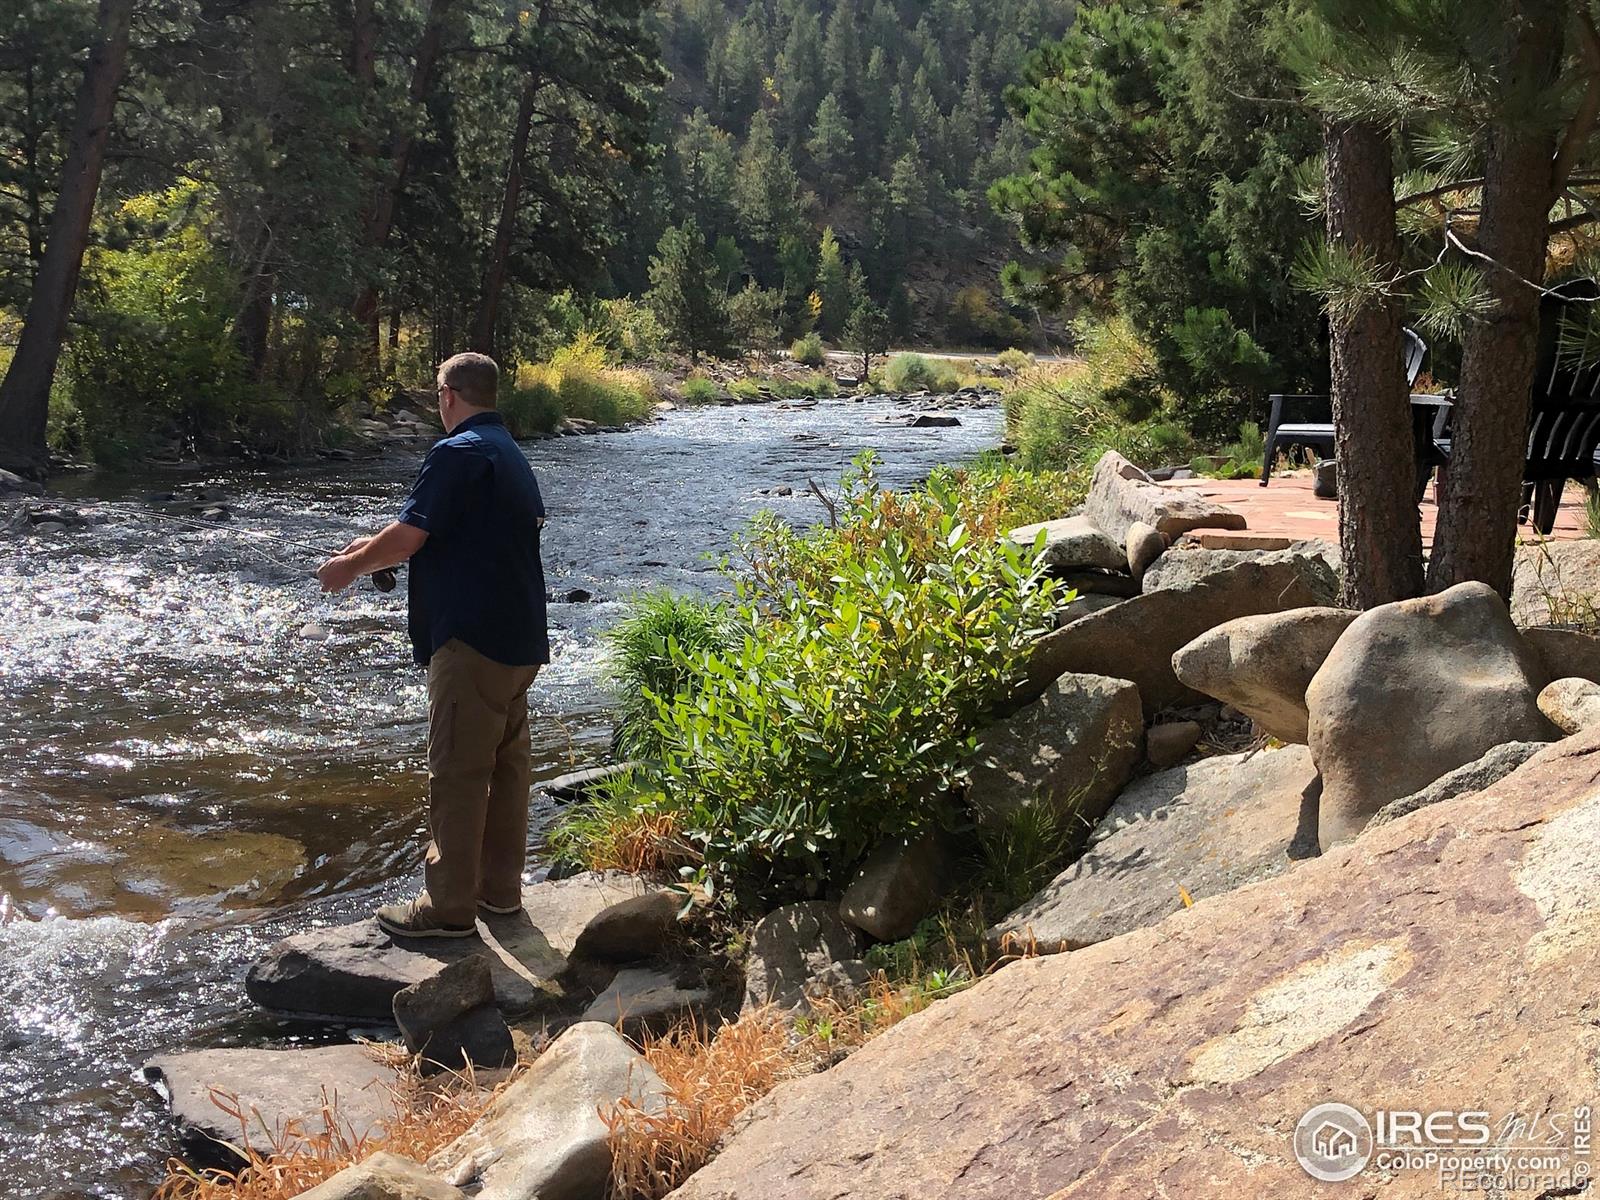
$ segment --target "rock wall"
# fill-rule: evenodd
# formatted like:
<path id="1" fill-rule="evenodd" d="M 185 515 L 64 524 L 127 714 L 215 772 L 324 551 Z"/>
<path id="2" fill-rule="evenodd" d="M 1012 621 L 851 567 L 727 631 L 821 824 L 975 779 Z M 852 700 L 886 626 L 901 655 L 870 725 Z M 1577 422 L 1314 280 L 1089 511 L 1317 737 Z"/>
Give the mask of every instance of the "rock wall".
<path id="1" fill-rule="evenodd" d="M 1073 953 L 1020 961 L 891 1030 L 825 1074 L 783 1085 L 759 1105 L 716 1160 L 673 1194 L 680 1200 L 880 1200 L 884 1197 L 1320 1197 L 1335 1193 L 1303 1172 L 1290 1151 L 1295 1124 L 1310 1107 L 1335 1100 L 1359 1107 L 1552 1113 L 1591 1103 L 1599 1036 L 1592 988 L 1573 985 L 1600 972 L 1600 732 L 1557 743 L 1484 793 L 1439 803 L 1383 826 L 1282 876 L 1200 903 L 1156 925 Z M 1438 1196 L 1432 1172 L 1404 1171 L 1385 1177 L 1367 1169 L 1348 1195 Z"/>

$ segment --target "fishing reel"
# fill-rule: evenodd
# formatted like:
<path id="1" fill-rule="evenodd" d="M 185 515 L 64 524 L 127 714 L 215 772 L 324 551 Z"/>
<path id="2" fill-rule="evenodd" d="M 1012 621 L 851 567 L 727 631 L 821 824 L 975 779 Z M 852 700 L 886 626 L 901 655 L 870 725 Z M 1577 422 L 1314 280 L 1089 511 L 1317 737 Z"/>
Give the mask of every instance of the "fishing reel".
<path id="1" fill-rule="evenodd" d="M 397 570 L 391 566 L 372 573 L 370 578 L 376 590 L 381 593 L 390 593 L 397 587 Z"/>

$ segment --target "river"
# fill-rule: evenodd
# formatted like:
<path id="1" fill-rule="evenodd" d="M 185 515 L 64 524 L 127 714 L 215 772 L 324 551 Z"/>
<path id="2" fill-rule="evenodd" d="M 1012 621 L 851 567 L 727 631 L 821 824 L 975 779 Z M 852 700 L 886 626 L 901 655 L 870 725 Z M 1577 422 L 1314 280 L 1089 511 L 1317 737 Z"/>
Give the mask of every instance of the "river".
<path id="1" fill-rule="evenodd" d="M 382 459 L 273 471 L 247 469 L 62 480 L 65 495 L 138 505 L 150 492 L 201 485 L 222 490 L 235 522 L 204 530 L 120 512 L 105 526 L 0 541 L 0 706 L 0 894 L 11 898 L 0 924 L 0 1191 L 16 1200 L 147 1196 L 174 1144 L 165 1116 L 135 1073 L 150 1053 L 205 1045 L 285 1045 L 327 1034 L 255 1013 L 242 992 L 244 969 L 272 939 L 312 925 L 351 919 L 416 888 L 422 841 L 424 687 L 404 641 L 404 590 L 321 596 L 311 575 L 314 557 L 241 535 L 250 528 L 334 547 L 390 518 L 404 493 L 418 456 L 394 452 Z M 763 507 L 806 525 L 822 514 L 806 483 L 832 484 L 860 449 L 879 451 L 886 485 L 911 486 L 939 462 L 965 460 L 998 439 L 998 409 L 960 409 L 961 427 L 914 429 L 891 422 L 907 410 L 886 401 L 830 400 L 813 408 L 737 407 L 678 412 L 633 432 L 528 443 L 550 513 L 543 553 L 552 590 L 587 589 L 595 601 L 551 605 L 553 659 L 532 693 L 535 775 L 545 779 L 600 757 L 609 739 L 601 634 L 638 589 L 713 590 L 721 585 L 715 562 L 734 532 Z M 535 800 L 535 839 L 552 811 Z M 758 494 L 787 485 L 789 498 Z"/>

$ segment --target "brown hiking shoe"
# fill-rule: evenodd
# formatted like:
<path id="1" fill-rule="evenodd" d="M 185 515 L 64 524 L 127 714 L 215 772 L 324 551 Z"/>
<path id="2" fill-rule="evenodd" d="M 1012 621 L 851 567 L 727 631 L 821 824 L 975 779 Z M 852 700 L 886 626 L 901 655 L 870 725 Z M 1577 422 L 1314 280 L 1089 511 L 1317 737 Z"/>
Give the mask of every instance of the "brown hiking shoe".
<path id="1" fill-rule="evenodd" d="M 433 911 L 420 897 L 404 903 L 380 907 L 375 912 L 376 919 L 381 928 L 394 937 L 415 938 L 457 938 L 474 936 L 477 931 L 475 923 L 463 926 L 444 924 L 438 920 Z"/>
<path id="2" fill-rule="evenodd" d="M 481 899 L 476 904 L 481 914 L 500 916 L 506 916 L 519 914 L 523 911 L 524 907 L 520 900 L 510 905 L 498 905 L 492 904 L 485 900 Z"/>

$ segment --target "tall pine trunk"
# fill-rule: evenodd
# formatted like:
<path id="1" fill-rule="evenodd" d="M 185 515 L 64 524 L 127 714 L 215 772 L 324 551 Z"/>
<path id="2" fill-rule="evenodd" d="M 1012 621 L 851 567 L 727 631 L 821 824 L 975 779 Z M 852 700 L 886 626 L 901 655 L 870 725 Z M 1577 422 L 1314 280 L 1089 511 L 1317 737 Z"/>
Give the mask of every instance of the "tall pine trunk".
<path id="1" fill-rule="evenodd" d="M 1471 325 L 1463 341 L 1463 364 L 1453 420 L 1452 456 L 1446 480 L 1427 584 L 1436 592 L 1465 581 L 1483 581 L 1509 597 L 1538 334 L 1539 293 L 1525 281 L 1543 281 L 1550 209 L 1553 202 L 1556 129 L 1538 117 L 1542 101 L 1557 82 L 1568 6 L 1558 0 L 1513 0 L 1507 28 L 1502 115 L 1490 131 L 1477 248 L 1501 265 L 1481 268 L 1497 304 L 1489 319 Z"/>
<path id="2" fill-rule="evenodd" d="M 493 356 L 495 331 L 521 196 L 523 169 L 531 128 L 534 104 L 539 85 L 537 76 L 530 75 L 524 83 L 512 136 L 501 206 L 495 236 L 486 260 L 480 287 L 479 300 L 469 341 L 470 349 Z"/>
<path id="3" fill-rule="evenodd" d="M 406 183 L 416 138 L 412 128 L 402 127 L 396 131 L 391 147 L 388 172 L 378 189 L 367 215 L 365 234 L 365 245 L 377 256 L 386 248 L 393 226 L 395 210 Z M 454 0 L 430 0 L 421 37 L 417 46 L 408 94 L 414 119 L 420 119 L 420 110 L 430 90 L 440 55 L 444 20 Z M 351 312 L 362 332 L 362 348 L 369 363 L 377 364 L 379 351 L 379 294 L 375 284 L 369 282 L 361 286 Z M 358 51 L 353 53 L 353 64 L 359 62 Z"/>
<path id="4" fill-rule="evenodd" d="M 1408 388 L 1403 367 L 1401 314 L 1396 302 L 1370 302 L 1354 314 L 1336 314 L 1331 326 L 1330 356 L 1339 498 L 1339 532 L 1344 569 L 1343 604 L 1363 609 L 1421 594 L 1424 583 L 1420 522 L 1415 498 L 1416 470 Z M 1367 257 L 1384 277 L 1397 273 L 1399 261 L 1391 147 L 1387 131 L 1369 123 L 1329 120 L 1324 123 L 1328 237 L 1330 244 Z"/>
<path id="5" fill-rule="evenodd" d="M 46 436 L 49 395 L 74 301 L 91 224 L 118 87 L 126 65 L 130 22 L 135 0 L 99 0 L 98 37 L 92 46 L 78 98 L 62 179 L 44 250 L 40 258 L 17 349 L 0 389 L 0 466 L 31 477 L 43 477 L 48 467 Z"/>

